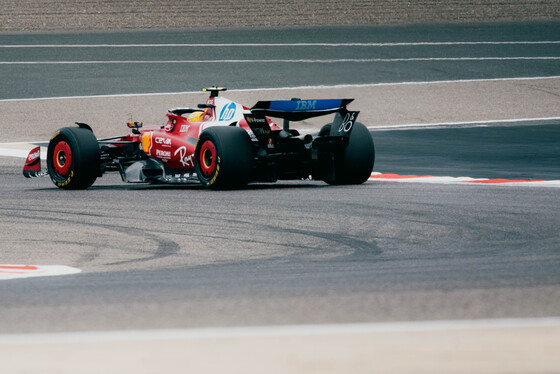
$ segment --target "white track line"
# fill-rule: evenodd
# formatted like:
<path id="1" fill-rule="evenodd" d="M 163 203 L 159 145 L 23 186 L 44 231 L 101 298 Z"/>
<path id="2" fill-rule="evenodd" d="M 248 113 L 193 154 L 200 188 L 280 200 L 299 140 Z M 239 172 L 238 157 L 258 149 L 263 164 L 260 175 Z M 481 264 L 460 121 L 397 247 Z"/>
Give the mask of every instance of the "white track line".
<path id="1" fill-rule="evenodd" d="M 381 58 L 359 59 L 248 59 L 214 60 L 115 60 L 67 61 L 0 61 L 0 65 L 80 65 L 127 64 L 202 64 L 219 63 L 246 64 L 257 63 L 261 64 L 266 63 L 301 63 L 308 64 L 359 63 L 386 62 L 415 62 L 438 61 L 452 62 L 461 61 L 519 61 L 550 60 L 560 60 L 560 56 L 517 56 L 515 57 L 447 57 L 409 58 Z"/>
<path id="2" fill-rule="evenodd" d="M 538 187 L 560 187 L 560 180 L 529 180 L 521 179 L 517 180 L 509 178 L 482 178 L 462 177 L 440 176 L 428 176 L 406 175 L 398 175 L 390 173 L 373 172 L 369 180 L 369 181 L 378 182 L 414 183 L 443 184 L 483 185 L 500 186 L 515 186 Z"/>
<path id="3" fill-rule="evenodd" d="M 541 117 L 537 118 L 520 118 L 497 120 L 473 121 L 446 122 L 440 123 L 417 123 L 393 125 L 373 126 L 367 127 L 371 131 L 382 131 L 403 129 L 424 128 L 442 128 L 454 126 L 478 127 L 482 127 L 497 124 L 515 124 L 529 122 L 537 122 L 560 121 L 560 117 Z"/>
<path id="4" fill-rule="evenodd" d="M 325 85 L 317 85 L 301 86 L 264 88 L 232 89 L 227 92 L 260 92 L 286 90 L 302 90 L 325 89 L 356 88 L 367 88 L 388 86 L 417 85 L 457 84 L 458 83 L 473 83 L 519 81 L 524 81 L 560 79 L 560 76 L 538 76 L 536 77 L 523 77 L 501 78 L 472 79 L 450 80 L 428 81 L 389 82 L 383 83 L 349 84 Z M 154 96 L 164 96 L 194 94 L 202 94 L 201 90 L 195 91 L 167 92 L 145 93 L 121 94 L 93 95 L 81 96 L 67 96 L 34 98 L 6 99 L 0 99 L 0 102 L 15 102 L 47 100 L 89 99 L 98 98 L 133 97 Z"/>
<path id="5" fill-rule="evenodd" d="M 132 341 L 177 340 L 226 339 L 272 337 L 317 336 L 340 335 L 353 335 L 377 333 L 418 332 L 431 332 L 467 330 L 556 327 L 560 326 L 560 317 L 550 317 L 546 318 L 510 318 L 496 319 L 396 322 L 364 323 L 273 326 L 242 327 L 206 328 L 182 329 L 141 330 L 50 333 L 18 334 L 0 334 L 0 345 L 52 344 L 99 343 Z"/>
<path id="6" fill-rule="evenodd" d="M 560 44 L 560 41 L 551 40 L 553 41 L 484 41 L 450 42 L 396 42 L 378 43 L 374 42 L 364 43 L 267 43 L 166 43 L 120 44 L 22 44 L 12 45 L 8 44 L 0 45 L 0 48 L 161 48 L 174 47 L 172 48 L 185 47 L 307 47 L 311 46 L 328 47 L 377 47 L 422 46 L 438 46 L 461 45 L 530 45 L 553 44 Z"/>

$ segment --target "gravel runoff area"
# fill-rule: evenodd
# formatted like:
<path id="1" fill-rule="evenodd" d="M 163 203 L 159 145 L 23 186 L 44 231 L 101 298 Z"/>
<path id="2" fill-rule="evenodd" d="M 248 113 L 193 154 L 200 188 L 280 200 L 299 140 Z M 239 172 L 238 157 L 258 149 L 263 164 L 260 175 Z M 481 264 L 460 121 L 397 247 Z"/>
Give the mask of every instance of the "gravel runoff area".
<path id="1" fill-rule="evenodd" d="M 388 0 L 381 1 L 367 0 L 280 0 L 276 1 L 262 0 L 225 0 L 218 2 L 210 0 L 0 0 L 0 32 L 82 30 L 96 30 L 190 28 L 207 28 L 211 29 L 248 27 L 259 28 L 314 26 L 444 23 L 539 21 L 551 21 L 560 20 L 560 2 L 556 0 Z"/>

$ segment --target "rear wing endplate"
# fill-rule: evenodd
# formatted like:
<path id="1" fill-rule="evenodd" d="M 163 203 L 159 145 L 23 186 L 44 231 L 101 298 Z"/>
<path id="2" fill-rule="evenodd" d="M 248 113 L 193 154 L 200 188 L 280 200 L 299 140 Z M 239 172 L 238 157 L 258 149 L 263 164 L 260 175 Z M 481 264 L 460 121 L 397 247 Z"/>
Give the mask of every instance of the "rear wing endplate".
<path id="1" fill-rule="evenodd" d="M 349 138 L 351 132 L 358 117 L 359 111 L 347 111 L 343 112 L 337 112 L 337 113 L 333 122 L 331 125 L 329 136 L 334 137 L 338 137 Z"/>

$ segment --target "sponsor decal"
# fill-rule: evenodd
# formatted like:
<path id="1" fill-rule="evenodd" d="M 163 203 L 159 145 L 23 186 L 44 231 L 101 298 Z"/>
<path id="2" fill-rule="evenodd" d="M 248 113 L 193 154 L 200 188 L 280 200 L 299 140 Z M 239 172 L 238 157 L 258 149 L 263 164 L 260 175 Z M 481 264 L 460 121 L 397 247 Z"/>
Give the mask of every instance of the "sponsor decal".
<path id="1" fill-rule="evenodd" d="M 219 156 L 217 158 L 217 163 L 214 175 L 213 177 L 208 184 L 208 185 L 212 185 L 215 183 L 219 173 L 220 169 L 221 160 Z"/>
<path id="2" fill-rule="evenodd" d="M 188 131 L 190 127 L 190 125 L 181 125 L 180 132 L 188 132 Z"/>
<path id="3" fill-rule="evenodd" d="M 184 167 L 187 168 L 194 168 L 194 154 L 191 154 L 187 156 L 187 150 L 186 146 L 180 146 L 174 153 L 175 157 L 178 153 L 179 155 L 179 160 Z"/>
<path id="4" fill-rule="evenodd" d="M 171 152 L 169 151 L 158 150 L 160 149 L 156 150 L 156 157 L 167 158 L 171 158 Z"/>
<path id="5" fill-rule="evenodd" d="M 38 147 L 36 151 L 29 154 L 27 159 L 26 162 L 28 164 L 30 164 L 37 160 L 40 156 L 40 150 Z"/>
<path id="6" fill-rule="evenodd" d="M 169 138 L 160 137 L 156 137 L 155 139 L 155 143 L 166 147 L 170 147 L 171 145 L 171 139 Z"/>
<path id="7" fill-rule="evenodd" d="M 350 112 L 345 115 L 345 117 L 340 126 L 338 132 L 345 132 L 347 133 L 351 131 L 353 125 L 355 120 L 356 112 Z"/>
<path id="8" fill-rule="evenodd" d="M 256 136 L 268 136 L 271 132 L 271 130 L 266 128 L 258 127 L 251 128 L 251 129 Z"/>
<path id="9" fill-rule="evenodd" d="M 72 181 L 73 175 L 73 171 L 71 171 L 69 177 L 63 182 L 58 182 L 51 178 L 54 183 L 59 187 L 61 187 L 61 188 L 66 186 Z"/>
<path id="10" fill-rule="evenodd" d="M 223 107 L 219 117 L 219 121 L 227 121 L 231 120 L 234 116 L 236 111 L 236 104 L 232 102 L 228 105 Z"/>
<path id="11" fill-rule="evenodd" d="M 170 118 L 168 122 L 166 124 L 164 128 L 165 131 L 167 132 L 171 132 L 173 130 L 176 123 L 176 119 L 172 118 Z"/>
<path id="12" fill-rule="evenodd" d="M 246 118 L 248 123 L 262 124 L 266 124 L 267 122 L 268 121 L 264 118 L 253 117 L 247 116 Z"/>
<path id="13" fill-rule="evenodd" d="M 296 111 L 305 110 L 315 110 L 316 108 L 317 100 L 300 100 L 302 101 L 297 101 Z"/>
<path id="14" fill-rule="evenodd" d="M 264 117 L 249 115 L 245 114 L 246 121 L 250 128 L 250 136 L 252 140 L 257 140 L 262 147 L 270 148 L 274 148 L 272 141 L 270 137 L 271 133 L 271 129 L 268 120 Z"/>

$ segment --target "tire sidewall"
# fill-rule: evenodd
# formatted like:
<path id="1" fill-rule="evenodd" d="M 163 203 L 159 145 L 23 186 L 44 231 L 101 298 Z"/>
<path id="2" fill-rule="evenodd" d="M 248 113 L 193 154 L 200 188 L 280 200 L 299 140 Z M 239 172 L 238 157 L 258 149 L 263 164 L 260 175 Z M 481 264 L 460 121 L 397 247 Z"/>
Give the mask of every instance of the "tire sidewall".
<path id="1" fill-rule="evenodd" d="M 244 129 L 237 127 L 228 126 L 220 127 L 216 126 L 204 130 L 199 137 L 195 151 L 195 168 L 199 181 L 206 187 L 214 189 L 230 189 L 244 187 L 250 180 L 253 161 L 252 149 L 250 137 Z M 215 148 L 216 155 L 215 166 L 212 173 L 206 176 L 202 173 L 201 160 L 201 153 L 203 145 L 209 140 Z"/>
<path id="2" fill-rule="evenodd" d="M 341 150 L 333 154 L 334 158 L 332 163 L 333 173 L 328 173 L 333 176 L 328 178 L 324 181 L 334 185 L 355 184 L 361 184 L 368 180 L 373 170 L 375 159 L 375 149 L 373 140 L 366 126 L 361 123 L 356 122 L 349 138 L 348 144 Z M 320 129 L 319 136 L 328 136 L 330 132 L 331 124 L 327 124 Z"/>
<path id="3" fill-rule="evenodd" d="M 91 131 L 83 128 L 62 128 L 54 134 L 49 143 L 47 154 L 47 168 L 52 181 L 58 187 L 64 189 L 83 189 L 87 188 L 93 184 L 99 173 L 99 149 L 97 140 Z M 69 145 L 71 152 L 70 169 L 67 175 L 61 175 L 55 170 L 54 163 L 54 151 L 57 144 L 63 141 Z"/>
<path id="4" fill-rule="evenodd" d="M 373 140 L 366 126 L 361 123 L 355 123 L 347 146 L 340 154 L 335 156 L 335 163 L 336 171 L 343 175 L 343 179 L 342 183 L 347 184 L 361 184 L 368 180 L 372 173 L 375 159 L 375 152 Z"/>
<path id="5" fill-rule="evenodd" d="M 221 154 L 222 146 L 219 137 L 214 135 L 214 131 L 210 131 L 206 130 L 206 131 L 202 133 L 198 140 L 197 145 L 195 151 L 195 170 L 198 177 L 201 183 L 206 187 L 211 187 L 215 185 L 218 180 L 219 182 L 220 170 L 222 169 L 221 162 Z M 202 147 L 206 141 L 210 141 L 213 145 L 215 149 L 216 154 L 215 165 L 213 171 L 210 175 L 206 176 L 202 171 L 201 163 L 200 159 L 201 155 Z"/>

